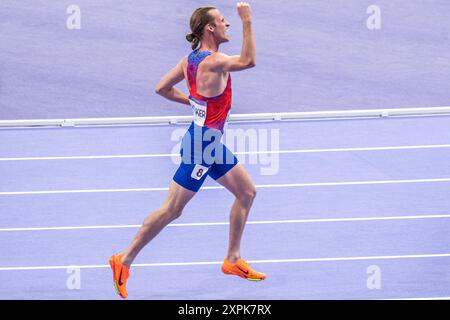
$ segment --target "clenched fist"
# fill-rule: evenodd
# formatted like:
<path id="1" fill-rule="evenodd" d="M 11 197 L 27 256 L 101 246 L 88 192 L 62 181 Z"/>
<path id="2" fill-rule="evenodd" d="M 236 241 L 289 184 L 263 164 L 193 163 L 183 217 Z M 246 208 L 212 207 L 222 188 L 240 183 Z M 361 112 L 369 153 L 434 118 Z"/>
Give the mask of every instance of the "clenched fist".
<path id="1" fill-rule="evenodd" d="M 238 2 L 237 5 L 237 10 L 240 17 L 243 22 L 246 21 L 251 21 L 252 17 L 251 8 L 249 4 L 250 3 L 242 2 Z"/>

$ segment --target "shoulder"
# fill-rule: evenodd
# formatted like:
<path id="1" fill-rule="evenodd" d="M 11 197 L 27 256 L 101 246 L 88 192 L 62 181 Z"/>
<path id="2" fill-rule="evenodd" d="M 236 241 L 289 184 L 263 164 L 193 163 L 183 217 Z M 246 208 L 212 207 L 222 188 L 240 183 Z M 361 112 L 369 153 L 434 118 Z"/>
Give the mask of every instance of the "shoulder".
<path id="1" fill-rule="evenodd" d="M 207 58 L 211 61 L 221 61 L 225 60 L 230 57 L 229 56 L 221 52 L 214 52 Z"/>
<path id="2" fill-rule="evenodd" d="M 188 56 L 185 56 L 183 57 L 179 60 L 178 65 L 182 66 L 180 67 L 185 67 L 187 65 L 188 61 Z"/>
<path id="3" fill-rule="evenodd" d="M 187 69 L 188 61 L 188 60 L 187 56 L 183 57 L 182 57 L 178 62 L 175 68 L 179 70 L 183 71 Z"/>
<path id="4" fill-rule="evenodd" d="M 206 65 L 212 69 L 216 69 L 216 68 L 221 66 L 222 65 L 228 60 L 230 56 L 220 52 L 215 52 L 205 58 L 204 63 Z"/>

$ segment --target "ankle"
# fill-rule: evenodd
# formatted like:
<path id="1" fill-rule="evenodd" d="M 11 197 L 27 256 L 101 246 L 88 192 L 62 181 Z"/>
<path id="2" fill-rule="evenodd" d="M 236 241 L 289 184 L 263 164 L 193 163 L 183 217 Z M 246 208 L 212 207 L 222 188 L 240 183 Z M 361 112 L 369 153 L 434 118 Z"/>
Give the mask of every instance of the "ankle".
<path id="1" fill-rule="evenodd" d="M 236 262 L 241 258 L 239 254 L 230 254 L 227 256 L 227 260 L 232 263 L 235 263 Z"/>
<path id="2" fill-rule="evenodd" d="M 125 265 L 129 270 L 130 268 L 132 263 L 132 259 L 129 259 L 131 258 L 125 255 L 123 255 L 121 259 L 122 264 Z"/>

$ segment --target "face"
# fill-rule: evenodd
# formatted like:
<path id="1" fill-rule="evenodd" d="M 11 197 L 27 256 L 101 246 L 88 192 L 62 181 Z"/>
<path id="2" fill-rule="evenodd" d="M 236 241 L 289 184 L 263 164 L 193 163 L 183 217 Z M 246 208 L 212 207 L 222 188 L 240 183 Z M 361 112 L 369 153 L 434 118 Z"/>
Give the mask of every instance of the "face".
<path id="1" fill-rule="evenodd" d="M 214 9 L 208 12 L 213 18 L 214 16 L 214 25 L 210 24 L 211 25 L 208 25 L 209 30 L 212 31 L 215 37 L 219 42 L 220 43 L 229 41 L 229 36 L 227 32 L 230 25 L 229 23 L 217 9 Z"/>

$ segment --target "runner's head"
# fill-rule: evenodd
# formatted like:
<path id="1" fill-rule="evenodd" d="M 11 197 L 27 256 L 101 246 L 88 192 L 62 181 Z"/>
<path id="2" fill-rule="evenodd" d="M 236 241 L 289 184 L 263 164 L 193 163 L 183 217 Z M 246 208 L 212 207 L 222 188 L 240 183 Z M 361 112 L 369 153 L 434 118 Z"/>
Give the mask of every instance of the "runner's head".
<path id="1" fill-rule="evenodd" d="M 229 35 L 227 34 L 227 30 L 230 25 L 217 8 L 213 7 L 200 7 L 194 11 L 190 19 L 190 24 L 191 32 L 185 37 L 192 45 L 193 51 L 197 48 L 201 41 L 207 38 L 218 44 L 229 41 Z"/>

